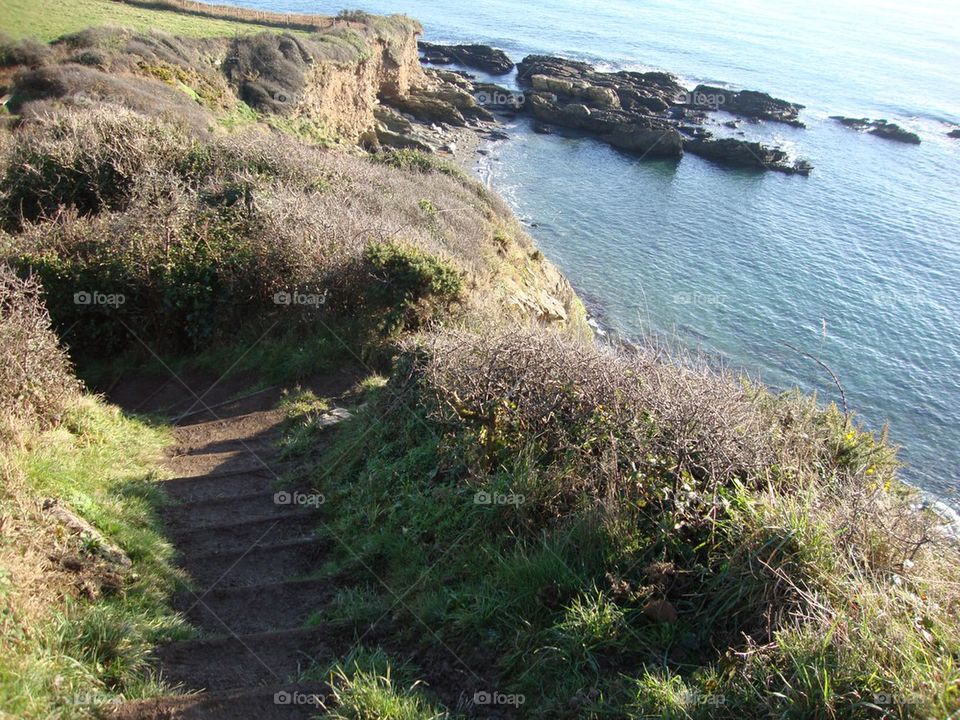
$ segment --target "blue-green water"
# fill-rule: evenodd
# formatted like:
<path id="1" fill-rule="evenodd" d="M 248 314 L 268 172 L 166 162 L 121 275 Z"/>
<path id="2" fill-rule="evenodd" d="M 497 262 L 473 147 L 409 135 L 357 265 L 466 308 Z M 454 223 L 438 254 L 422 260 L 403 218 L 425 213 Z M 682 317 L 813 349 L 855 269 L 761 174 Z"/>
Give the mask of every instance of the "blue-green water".
<path id="1" fill-rule="evenodd" d="M 809 178 L 730 171 L 689 156 L 679 163 L 635 160 L 592 140 L 532 134 L 526 121 L 515 121 L 510 140 L 496 144 L 486 162 L 494 186 L 507 196 L 549 257 L 561 267 L 607 323 L 628 334 L 654 332 L 723 358 L 777 386 L 818 390 L 824 399 L 837 398 L 831 380 L 816 364 L 785 347 L 785 341 L 819 356 L 841 377 L 851 406 L 874 428 L 889 420 L 893 439 L 903 445 L 909 478 L 941 497 L 960 484 L 960 219 L 957 212 L 960 142 L 945 137 L 951 124 L 960 124 L 960 7 L 954 2 L 895 3 L 854 0 L 701 0 L 686 2 L 612 0 L 607 2 L 475 0 L 469 3 L 416 0 L 364 0 L 353 5 L 372 12 L 404 12 L 421 20 L 432 41 L 481 41 L 502 47 L 515 59 L 534 51 L 584 59 L 610 68 L 667 69 L 689 83 L 724 81 L 805 104 L 806 130 L 776 125 L 746 126 L 747 132 L 781 142 L 817 167 Z M 826 118 L 833 114 L 890 118 L 920 133 L 924 144 L 910 147 L 849 131 Z M 247 0 L 238 4 L 284 10 L 334 12 L 340 3 L 293 0 Z"/>

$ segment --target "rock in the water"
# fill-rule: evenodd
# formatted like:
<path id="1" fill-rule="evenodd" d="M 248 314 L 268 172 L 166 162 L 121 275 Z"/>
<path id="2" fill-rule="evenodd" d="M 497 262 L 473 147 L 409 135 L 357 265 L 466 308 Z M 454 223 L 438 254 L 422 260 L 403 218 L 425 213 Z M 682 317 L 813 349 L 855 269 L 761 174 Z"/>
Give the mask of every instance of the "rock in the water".
<path id="1" fill-rule="evenodd" d="M 737 91 L 701 84 L 690 93 L 685 104 L 695 108 L 710 110 L 722 110 L 739 116 L 784 123 L 799 127 L 805 127 L 799 119 L 800 110 L 805 106 L 773 97 L 766 93 L 748 90 Z"/>
<path id="2" fill-rule="evenodd" d="M 568 102 L 564 104 L 553 93 L 531 92 L 528 96 L 528 107 L 533 116 L 542 122 L 585 131 L 623 150 L 656 157 L 678 157 L 682 155 L 682 139 L 676 127 L 666 119 L 645 115 L 601 108 L 592 108 L 580 102 Z"/>
<path id="3" fill-rule="evenodd" d="M 947 133 L 948 137 L 955 139 L 960 139 L 960 128 L 956 128 Z"/>
<path id="4" fill-rule="evenodd" d="M 716 162 L 735 166 L 760 168 L 807 175 L 811 169 L 808 163 L 791 161 L 781 149 L 735 139 L 716 140 L 701 126 L 707 113 L 720 107 L 753 119 L 768 119 L 800 126 L 797 117 L 802 106 L 753 91 L 733 91 L 701 86 L 697 90 L 710 90 L 713 104 L 698 102 L 697 91 L 691 94 L 671 74 L 660 72 L 598 72 L 589 64 L 550 56 L 530 55 L 518 63 L 518 81 L 528 88 L 523 109 L 536 119 L 535 132 L 549 124 L 572 128 L 588 133 L 622 150 L 652 157 L 680 157 L 686 148 Z"/>
<path id="5" fill-rule="evenodd" d="M 911 144 L 921 144 L 921 139 L 918 135 L 884 119 L 874 120 L 866 118 L 855 118 L 840 116 L 831 116 L 831 119 L 835 120 L 846 126 L 859 131 L 865 131 L 876 136 L 902 143 Z"/>
<path id="6" fill-rule="evenodd" d="M 752 142 L 730 138 L 714 138 L 708 136 L 684 140 L 684 149 L 691 153 L 722 164 L 757 169 L 773 170 L 790 174 L 808 175 L 813 167 L 804 160 L 792 161 L 784 150 L 769 147 L 758 142 Z"/>
<path id="7" fill-rule="evenodd" d="M 526 100 L 523 93 L 511 91 L 502 86 L 490 83 L 476 83 L 473 87 L 473 97 L 478 105 L 492 112 L 516 112 L 522 107 Z"/>
<path id="8" fill-rule="evenodd" d="M 494 75 L 500 75 L 508 73 L 514 68 L 514 64 L 502 50 L 479 44 L 468 44 L 442 45 L 421 41 L 417 45 L 423 55 L 424 59 L 431 63 L 442 64 L 458 64 L 478 69 Z"/>

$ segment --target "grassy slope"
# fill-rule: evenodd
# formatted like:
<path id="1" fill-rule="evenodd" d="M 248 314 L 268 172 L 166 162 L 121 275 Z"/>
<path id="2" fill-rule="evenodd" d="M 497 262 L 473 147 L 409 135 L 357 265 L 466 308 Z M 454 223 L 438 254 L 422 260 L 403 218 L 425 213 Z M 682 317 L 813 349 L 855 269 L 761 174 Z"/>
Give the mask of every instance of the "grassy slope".
<path id="1" fill-rule="evenodd" d="M 110 25 L 128 28 L 143 32 L 155 29 L 186 37 L 205 37 L 228 36 L 262 31 L 264 27 L 249 23 L 207 18 L 158 10 L 148 10 L 105 0 L 5 0 L 0 0 L 0 30 L 17 38 L 31 36 L 46 41 L 96 25 Z"/>
<path id="2" fill-rule="evenodd" d="M 816 718 L 948 717 L 960 707 L 957 661 L 960 652 L 945 579 L 901 569 L 896 580 L 871 565 L 892 552 L 893 537 L 879 531 L 867 545 L 850 548 L 814 498 L 833 472 L 885 476 L 875 439 L 857 429 L 833 409 L 818 410 L 812 401 L 799 399 L 789 415 L 798 419 L 806 407 L 804 453 L 823 445 L 833 469 L 796 494 L 781 488 L 769 495 L 736 482 L 718 487 L 706 510 L 683 498 L 662 503 L 673 485 L 672 471 L 647 476 L 648 499 L 619 503 L 597 516 L 589 508 L 555 513 L 545 504 L 577 483 L 579 471 L 564 460 L 552 471 L 532 448 L 535 439 L 523 432 L 511 439 L 511 418 L 502 421 L 503 464 L 485 472 L 467 459 L 482 437 L 431 421 L 421 395 L 399 410 L 389 409 L 409 392 L 391 384 L 377 390 L 317 466 L 316 483 L 335 512 L 325 529 L 341 554 L 322 570 L 342 583 L 335 601 L 315 620 L 386 624 L 410 643 L 435 646 L 437 657 L 466 666 L 465 695 L 496 692 L 520 704 L 519 717 Z M 373 717 L 394 702 L 420 703 L 403 694 L 409 683 L 386 682 L 385 661 L 402 677 L 398 656 L 371 660 L 381 649 L 358 646 L 345 664 L 364 670 L 345 676 L 341 667 L 311 675 L 331 680 L 349 700 L 362 695 L 376 713 L 347 712 L 344 717 Z M 289 452 L 311 452 L 310 410 L 289 439 Z M 667 592 L 677 615 L 669 618 L 644 606 L 647 593 Z M 762 641 L 767 611 L 797 614 Z M 518 493 L 518 504 L 477 504 L 478 490 L 507 499 Z M 795 583 L 817 599 L 811 608 L 789 595 Z M 416 709 L 402 717 L 430 718 L 431 711 Z M 474 672 L 482 673 L 487 684 L 470 684 Z M 429 668 L 427 663 L 405 670 L 413 676 Z M 515 399 L 500 399 L 504 417 Z M 583 448 L 603 442 L 592 436 Z"/>
<path id="3" fill-rule="evenodd" d="M 5 454 L 2 512 L 14 527 L 0 543 L 0 577 L 12 582 L 0 583 L 0 612 L 6 620 L 0 646 L 0 717 L 86 717 L 99 705 L 117 697 L 135 697 L 158 692 L 155 680 L 144 674 L 146 653 L 162 638 L 187 636 L 190 632 L 168 608 L 169 595 L 181 581 L 172 565 L 172 548 L 159 532 L 155 510 L 160 498 L 154 481 L 155 462 L 168 438 L 165 432 L 89 397 L 78 400 L 60 427 L 28 439 L 26 450 Z M 76 592 L 78 583 L 89 581 L 95 586 L 104 576 L 94 547 L 59 531 L 50 536 L 55 526 L 34 510 L 44 497 L 58 497 L 129 555 L 134 565 L 121 591 L 106 586 L 93 593 Z M 47 564 L 45 554 L 73 558 L 83 569 L 64 573 L 57 563 Z M 50 593 L 45 606 L 28 610 L 30 602 L 23 594 Z"/>

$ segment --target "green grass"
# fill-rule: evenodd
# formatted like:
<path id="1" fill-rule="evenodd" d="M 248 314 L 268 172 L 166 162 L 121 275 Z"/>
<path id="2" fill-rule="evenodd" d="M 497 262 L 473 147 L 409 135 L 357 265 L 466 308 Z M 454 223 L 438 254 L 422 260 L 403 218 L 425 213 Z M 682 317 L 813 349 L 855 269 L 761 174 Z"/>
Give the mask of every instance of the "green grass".
<path id="1" fill-rule="evenodd" d="M 173 549 L 160 533 L 156 509 L 161 504 L 154 467 L 162 447 L 170 440 L 165 432 L 90 397 L 80 400 L 57 429 L 44 433 L 11 458 L 23 480 L 24 492 L 35 498 L 54 497 L 66 504 L 130 556 L 133 565 L 118 587 L 105 591 L 95 600 L 80 595 L 66 598 L 39 619 L 18 626 L 16 606 L 0 593 L 8 626 L 0 645 L 0 709 L 16 717 L 84 717 L 112 699 L 151 696 L 164 691 L 156 679 L 147 672 L 147 654 L 159 641 L 189 637 L 191 631 L 169 606 L 170 595 L 184 581 L 173 565 Z M 95 546 L 84 542 L 78 553 L 92 565 Z"/>
<path id="2" fill-rule="evenodd" d="M 291 136 L 299 139 L 305 143 L 327 148 L 333 147 L 340 142 L 336 134 L 319 122 L 304 117 L 294 118 L 278 115 L 271 115 L 265 120 L 268 125 Z"/>
<path id="3" fill-rule="evenodd" d="M 335 720 L 438 720 L 452 716 L 427 702 L 418 690 L 413 671 L 410 667 L 393 661 L 384 651 L 378 648 L 372 650 L 361 646 L 355 648 L 342 660 L 325 669 L 312 671 L 306 676 L 327 681 L 330 685 L 332 698 L 327 703 L 329 711 L 324 717 Z"/>
<path id="4" fill-rule="evenodd" d="M 93 26 L 110 25 L 145 32 L 156 29 L 172 34 L 187 37 L 214 37 L 253 33 L 277 29 L 248 23 L 208 18 L 161 10 L 145 9 L 107 0 L 0 0 L 1 30 L 16 38 L 34 37 L 47 42 Z"/>

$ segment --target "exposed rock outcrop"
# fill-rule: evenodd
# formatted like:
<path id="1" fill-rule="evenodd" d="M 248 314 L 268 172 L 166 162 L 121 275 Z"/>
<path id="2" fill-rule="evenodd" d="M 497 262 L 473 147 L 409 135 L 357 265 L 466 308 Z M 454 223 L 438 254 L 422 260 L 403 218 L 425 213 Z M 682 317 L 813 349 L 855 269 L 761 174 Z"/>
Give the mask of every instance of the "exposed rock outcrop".
<path id="1" fill-rule="evenodd" d="M 542 121 L 588 132 L 623 150 L 654 156 L 678 157 L 682 155 L 682 140 L 675 126 L 666 120 L 645 115 L 610 109 L 591 107 L 580 102 L 564 102 L 564 98 L 552 93 L 532 92 L 527 95 L 527 107 L 534 117 Z"/>
<path id="2" fill-rule="evenodd" d="M 960 128 L 955 128 L 947 133 L 947 136 L 954 139 L 960 139 Z"/>
<path id="3" fill-rule="evenodd" d="M 748 117 L 798 124 L 797 116 L 802 106 L 751 91 L 733 91 L 701 85 L 691 93 L 671 74 L 660 72 L 598 72 L 589 64 L 550 56 L 530 55 L 518 64 L 518 80 L 527 88 L 524 109 L 536 119 L 541 130 L 548 124 L 571 128 L 588 133 L 624 151 L 655 157 L 680 157 L 685 150 L 726 165 L 802 174 L 808 174 L 812 168 L 808 162 L 792 160 L 782 149 L 735 138 L 716 138 L 703 126 L 710 111 L 723 108 Z"/>
<path id="4" fill-rule="evenodd" d="M 447 72 L 427 71 L 420 85 L 412 87 L 404 94 L 388 94 L 381 98 L 387 104 L 424 122 L 440 122 L 456 126 L 466 126 L 469 120 L 489 122 L 494 120 L 494 116 L 487 110 L 479 105 L 473 93 L 473 86 L 470 81 L 456 74 Z"/>
<path id="5" fill-rule="evenodd" d="M 514 64 L 502 50 L 479 44 L 440 45 L 421 41 L 418 45 L 425 61 L 435 64 L 458 64 L 483 71 L 495 75 L 500 75 L 508 73 L 514 68 Z"/>
<path id="6" fill-rule="evenodd" d="M 690 93 L 687 104 L 695 108 L 707 110 L 723 110 L 732 114 L 760 120 L 767 120 L 784 123 L 798 127 L 805 127 L 799 119 L 800 110 L 805 106 L 773 97 L 766 93 L 748 90 L 736 91 L 719 87 L 700 84 Z"/>
<path id="7" fill-rule="evenodd" d="M 691 153 L 725 165 L 772 170 L 793 174 L 808 175 L 813 167 L 805 160 L 792 160 L 786 152 L 779 148 L 771 148 L 760 143 L 731 138 L 713 138 L 707 133 L 702 137 L 686 139 L 683 144 L 684 149 Z"/>
<path id="8" fill-rule="evenodd" d="M 855 118 L 840 116 L 831 116 L 831 118 L 850 128 L 890 140 L 908 144 L 921 144 L 921 139 L 918 135 L 884 119 L 874 120 L 866 118 Z"/>
<path id="9" fill-rule="evenodd" d="M 528 86 L 534 91 L 554 93 L 561 97 L 580 99 L 586 105 L 603 108 L 618 108 L 631 113 L 661 113 L 683 100 L 686 90 L 671 74 L 659 72 L 644 73 L 625 71 L 610 73 L 597 72 L 590 64 L 550 56 L 532 55 L 524 58 L 518 65 L 518 81 Z"/>
<path id="10" fill-rule="evenodd" d="M 397 17 L 389 31 L 380 31 L 373 25 L 352 30 L 352 35 L 335 32 L 303 38 L 288 34 L 265 33 L 235 38 L 223 69 L 242 98 L 257 109 L 317 123 L 342 140 L 355 141 L 375 125 L 374 111 L 381 95 L 404 96 L 425 81 L 416 48 L 416 38 L 423 28 L 415 21 Z"/>
<path id="11" fill-rule="evenodd" d="M 398 149 L 410 149 L 430 153 L 434 152 L 434 148 L 423 139 L 419 137 L 412 123 L 395 110 L 387 107 L 382 107 L 375 110 L 376 127 L 362 138 L 363 144 L 372 149 L 378 146 L 383 146 Z"/>

